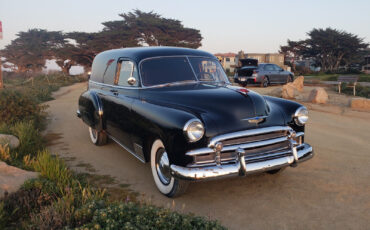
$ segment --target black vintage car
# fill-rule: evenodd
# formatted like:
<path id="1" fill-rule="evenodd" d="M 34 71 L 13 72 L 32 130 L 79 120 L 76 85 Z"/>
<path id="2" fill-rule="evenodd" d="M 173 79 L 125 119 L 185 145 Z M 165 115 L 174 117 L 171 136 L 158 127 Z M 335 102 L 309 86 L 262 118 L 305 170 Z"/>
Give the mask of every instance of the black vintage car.
<path id="1" fill-rule="evenodd" d="M 104 145 L 108 138 L 116 142 L 143 163 L 150 162 L 154 181 L 160 192 L 169 197 L 178 195 L 185 191 L 189 181 L 194 181 L 234 176 L 241 176 L 258 172 L 276 173 L 288 166 L 293 166 L 312 157 L 313 153 L 312 147 L 304 142 L 304 130 L 309 114 L 305 107 L 295 102 L 273 97 L 262 96 L 250 90 L 230 85 L 229 81 L 216 57 L 207 52 L 192 49 L 165 47 L 144 47 L 142 48 L 129 48 L 106 51 L 97 55 L 94 60 L 88 90 L 80 96 L 77 114 L 88 126 L 92 142 L 97 145 Z"/>

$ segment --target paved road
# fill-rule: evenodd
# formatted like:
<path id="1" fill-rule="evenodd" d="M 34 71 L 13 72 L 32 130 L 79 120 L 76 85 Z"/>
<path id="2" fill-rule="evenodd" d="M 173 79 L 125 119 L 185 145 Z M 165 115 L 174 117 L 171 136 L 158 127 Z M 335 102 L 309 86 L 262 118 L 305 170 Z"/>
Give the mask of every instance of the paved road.
<path id="1" fill-rule="evenodd" d="M 232 229 L 370 229 L 370 143 L 369 139 L 370 121 L 370 113 L 360 113 L 354 118 L 347 115 L 340 115 L 315 111 L 311 111 L 311 119 L 307 129 L 306 139 L 314 148 L 317 154 L 313 159 L 295 168 L 289 168 L 279 175 L 271 175 L 263 174 L 241 178 L 191 184 L 186 194 L 174 201 L 177 209 L 220 220 L 222 224 Z M 114 143 L 99 147 L 90 144 L 87 127 L 75 116 L 78 96 L 85 89 L 85 84 L 78 84 L 61 89 L 56 100 L 49 102 L 50 123 L 48 129 L 49 135 L 59 137 L 50 148 L 63 156 L 76 157 L 75 164 L 81 161 L 91 164 L 100 174 L 108 174 L 113 176 L 121 183 L 130 184 L 132 189 L 142 194 L 145 199 L 162 206 L 172 205 L 173 200 L 163 196 L 157 191 L 153 182 L 149 164 L 142 163 Z"/>

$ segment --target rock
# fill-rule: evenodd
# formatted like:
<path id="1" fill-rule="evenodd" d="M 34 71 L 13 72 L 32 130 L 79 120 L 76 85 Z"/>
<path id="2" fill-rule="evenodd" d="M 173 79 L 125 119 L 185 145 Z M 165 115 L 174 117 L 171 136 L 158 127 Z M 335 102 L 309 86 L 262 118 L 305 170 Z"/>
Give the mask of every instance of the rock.
<path id="1" fill-rule="evenodd" d="M 328 95 L 324 88 L 320 87 L 317 87 L 310 92 L 308 100 L 313 103 L 322 104 L 326 104 L 328 100 Z"/>
<path id="2" fill-rule="evenodd" d="M 5 163 L 0 161 L 0 198 L 2 198 L 3 197 L 5 193 L 11 193 L 17 191 L 20 187 L 20 186 L 24 184 L 25 181 L 32 178 L 35 178 L 39 175 L 35 172 L 32 172 L 23 170 L 12 166 L 10 166 Z"/>
<path id="3" fill-rule="evenodd" d="M 0 134 L 0 144 L 3 145 L 8 144 L 8 145 L 11 149 L 15 149 L 16 148 L 20 145 L 19 139 L 16 137 L 12 135 Z"/>
<path id="4" fill-rule="evenodd" d="M 274 89 L 270 92 L 267 94 L 270 96 L 278 97 L 282 97 L 282 88 L 278 87 L 280 88 L 276 88 Z"/>
<path id="5" fill-rule="evenodd" d="M 293 83 L 289 83 L 285 85 L 284 85 L 282 89 L 282 97 L 286 99 L 294 99 L 296 94 L 296 88 L 291 84 Z"/>
<path id="6" fill-rule="evenodd" d="M 351 108 L 357 110 L 366 111 L 370 111 L 370 99 L 362 98 L 353 98 L 351 101 Z"/>
<path id="7" fill-rule="evenodd" d="M 292 82 L 292 86 L 296 88 L 299 92 L 303 92 L 304 82 L 304 76 L 300 76 L 298 77 Z"/>

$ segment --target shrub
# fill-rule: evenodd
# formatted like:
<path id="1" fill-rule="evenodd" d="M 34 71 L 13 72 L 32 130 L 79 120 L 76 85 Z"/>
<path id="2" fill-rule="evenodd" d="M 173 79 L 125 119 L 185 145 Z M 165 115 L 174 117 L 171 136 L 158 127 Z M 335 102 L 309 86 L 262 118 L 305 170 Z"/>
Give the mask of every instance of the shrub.
<path id="1" fill-rule="evenodd" d="M 16 192 L 6 196 L 0 200 L 0 203 L 2 203 L 2 210 L 0 210 L 1 219 L 5 222 L 6 225 L 12 224 L 19 225 L 21 220 L 27 219 L 31 212 L 40 212 L 41 207 L 45 206 L 50 205 L 53 199 L 49 194 L 43 193 L 40 189 L 34 188 L 26 189 L 22 188 Z"/>
<path id="2" fill-rule="evenodd" d="M 43 147 L 43 143 L 42 138 L 38 129 L 35 128 L 33 121 L 21 121 L 23 122 L 18 122 L 11 126 L 10 128 L 11 134 L 17 136 L 20 142 L 20 146 L 15 150 L 13 150 L 17 152 L 17 158 L 22 160 L 24 156 L 29 154 L 34 155 Z"/>
<path id="3" fill-rule="evenodd" d="M 177 229 L 181 230 L 192 229 L 226 229 L 217 222 L 215 221 L 209 221 L 202 217 L 197 217 L 189 215 L 180 214 L 171 210 L 148 205 L 141 205 L 134 203 L 118 203 L 109 205 L 104 208 L 98 208 L 93 206 L 86 209 L 82 208 L 85 214 L 84 217 L 90 217 L 89 219 L 85 219 L 86 224 L 76 229 Z"/>
<path id="4" fill-rule="evenodd" d="M 0 123 L 13 124 L 20 121 L 30 120 L 35 122 L 36 126 L 40 124 L 44 116 L 44 112 L 45 106 L 38 105 L 36 100 L 31 97 L 30 95 L 26 95 L 19 91 L 15 90 L 4 89 L 0 91 Z"/>
<path id="5" fill-rule="evenodd" d="M 11 162 L 11 158 L 9 146 L 6 144 L 7 145 L 2 145 L 0 142 L 0 160 L 4 161 L 8 163 L 10 160 Z"/>
<path id="6" fill-rule="evenodd" d="M 73 183 L 73 176 L 70 170 L 66 166 L 64 161 L 57 157 L 50 154 L 48 150 L 43 150 L 39 152 L 38 152 L 37 156 L 34 162 L 33 163 L 33 167 L 35 171 L 40 172 L 41 176 L 50 180 L 56 183 L 56 184 L 59 188 L 63 189 L 66 187 L 71 187 Z"/>

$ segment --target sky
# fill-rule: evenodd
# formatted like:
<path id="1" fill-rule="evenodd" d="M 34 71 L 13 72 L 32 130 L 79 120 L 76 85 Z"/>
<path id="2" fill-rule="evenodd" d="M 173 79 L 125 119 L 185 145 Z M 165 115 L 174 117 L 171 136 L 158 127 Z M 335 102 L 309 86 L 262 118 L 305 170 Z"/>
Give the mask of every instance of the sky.
<path id="1" fill-rule="evenodd" d="M 0 0 L 0 20 L 3 24 L 3 40 L 0 40 L 0 50 L 14 39 L 19 31 L 26 31 L 32 28 L 37 28 L 51 30 L 58 30 L 66 32 L 77 31 L 94 32 L 99 31 L 103 28 L 101 22 L 121 19 L 117 14 L 129 12 L 135 9 L 139 9 L 143 11 L 153 11 L 167 18 L 171 18 L 181 20 L 184 26 L 199 29 L 203 37 L 201 49 L 214 53 L 223 52 L 237 52 L 241 50 L 248 53 L 255 52 L 259 53 L 272 52 L 278 52 L 280 45 L 286 44 L 287 39 L 293 40 L 306 39 L 306 33 L 314 28 L 322 28 L 331 27 L 359 35 L 365 42 L 370 43 L 370 0 L 364 0 L 290 0 L 243 0 L 121 0 Z"/>

